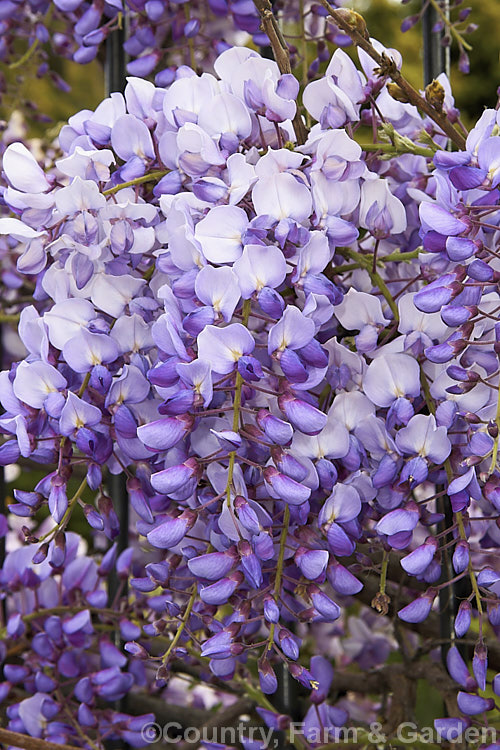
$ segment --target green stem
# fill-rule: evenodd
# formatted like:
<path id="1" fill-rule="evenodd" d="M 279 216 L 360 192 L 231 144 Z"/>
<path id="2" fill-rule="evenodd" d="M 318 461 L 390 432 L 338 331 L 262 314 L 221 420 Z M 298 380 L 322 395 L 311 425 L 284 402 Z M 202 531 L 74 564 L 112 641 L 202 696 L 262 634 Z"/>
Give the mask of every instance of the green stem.
<path id="1" fill-rule="evenodd" d="M 275 580 L 273 597 L 278 604 L 281 587 L 281 583 L 283 574 L 284 558 L 289 529 L 290 515 L 290 509 L 288 504 L 285 504 L 283 523 L 280 539 L 280 545 Z M 276 624 L 272 623 L 270 627 L 269 635 L 266 649 L 267 653 L 271 650 L 274 639 Z"/>
<path id="2" fill-rule="evenodd" d="M 355 251 L 348 247 L 340 247 L 336 248 L 335 252 L 349 259 L 353 260 L 357 263 L 358 267 L 365 268 L 371 266 L 371 257 L 362 254 Z"/>
<path id="3" fill-rule="evenodd" d="M 38 539 L 40 543 L 49 538 L 52 539 L 58 531 L 63 530 L 66 526 L 71 516 L 73 508 L 81 496 L 87 485 L 87 479 L 84 478 L 74 495 L 69 502 L 68 507 L 59 523 L 50 531 Z"/>
<path id="4" fill-rule="evenodd" d="M 290 509 L 286 503 L 284 513 L 283 528 L 281 532 L 279 553 L 278 557 L 276 574 L 273 597 L 278 603 L 283 571 L 285 550 L 289 527 L 290 519 Z M 276 709 L 260 690 L 241 678 L 237 676 L 236 680 L 243 685 L 246 695 L 253 700 L 259 705 L 275 713 Z M 301 738 L 294 733 L 293 741 L 291 738 L 289 729 L 286 732 L 288 738 L 298 750 L 302 750 L 306 747 Z M 271 623 L 267 646 L 265 652 L 269 652 L 274 641 L 275 623 Z"/>
<path id="5" fill-rule="evenodd" d="M 239 416 L 240 412 L 242 391 L 243 379 L 238 371 L 236 378 L 235 389 L 235 395 L 233 409 L 233 421 L 232 426 L 234 432 L 238 431 L 239 427 Z"/>
<path id="6" fill-rule="evenodd" d="M 196 63 L 195 56 L 193 39 L 189 36 L 188 41 L 189 56 L 190 62 L 190 67 L 194 70 L 196 70 Z M 189 5 L 187 2 L 184 6 L 184 13 L 186 22 L 189 22 L 191 18 L 190 13 Z"/>
<path id="7" fill-rule="evenodd" d="M 357 262 L 361 268 L 367 271 L 374 286 L 377 286 L 385 299 L 394 316 L 394 322 L 399 323 L 399 314 L 397 306 L 390 291 L 381 276 L 372 268 L 373 258 L 354 251 L 349 248 L 339 248 L 335 251 L 344 256 Z"/>
<path id="8" fill-rule="evenodd" d="M 304 0 L 299 0 L 299 10 L 300 22 L 301 38 L 300 42 L 301 46 L 302 68 L 301 74 L 302 86 L 302 94 L 303 96 L 303 91 L 308 83 L 308 50 L 305 27 L 305 15 Z M 307 128 L 310 129 L 312 124 L 312 118 L 309 112 L 302 105 L 303 113 L 305 117 Z"/>
<path id="9" fill-rule="evenodd" d="M 414 259 L 417 259 L 421 251 L 422 250 L 418 249 L 413 251 L 407 252 L 396 252 L 377 258 L 377 263 L 396 262 L 408 262 Z"/>
<path id="10" fill-rule="evenodd" d="M 279 600 L 280 591 L 283 572 L 284 558 L 289 527 L 290 517 L 290 509 L 288 504 L 285 504 L 284 512 L 283 527 L 280 539 L 280 545 L 274 589 L 274 598 L 276 602 Z"/>
<path id="11" fill-rule="evenodd" d="M 381 572 L 379 589 L 379 593 L 383 595 L 385 594 L 386 585 L 388 568 L 389 562 L 389 550 L 384 550 L 382 563 L 381 566 Z"/>
<path id="12" fill-rule="evenodd" d="M 108 189 L 103 191 L 103 195 L 106 196 L 114 194 L 125 188 L 130 187 L 151 181 L 155 180 L 160 179 L 167 174 L 169 170 L 157 170 L 123 183 L 118 184 Z"/>
<path id="13" fill-rule="evenodd" d="M 497 390 L 498 390 L 497 399 L 497 405 L 495 418 L 495 422 L 499 431 L 499 433 L 495 438 L 493 447 L 492 456 L 489 472 L 490 475 L 495 471 L 497 463 L 497 459 L 498 455 L 500 434 L 500 381 Z"/>
<path id="14" fill-rule="evenodd" d="M 197 587 L 195 583 L 192 588 L 191 595 L 181 620 L 181 622 L 170 645 L 165 653 L 163 657 L 163 664 L 167 663 L 171 654 L 177 645 L 185 629 L 196 600 L 197 592 Z"/>
<path id="15" fill-rule="evenodd" d="M 64 696 L 60 690 L 56 688 L 55 694 L 56 698 L 63 707 L 66 715 L 68 719 L 80 738 L 85 743 L 93 750 L 100 750 L 99 746 L 94 743 L 85 733 L 76 719 L 73 711 L 71 711 L 66 702 Z"/>
<path id="16" fill-rule="evenodd" d="M 66 605 L 62 605 L 49 608 L 36 610 L 23 616 L 22 618 L 24 622 L 29 622 L 37 619 L 41 617 L 70 613 L 77 614 L 84 609 L 88 609 L 92 613 L 108 616 L 117 617 L 121 616 L 121 613 L 113 609 L 91 607 L 75 608 L 74 606 Z"/>
<path id="17" fill-rule="evenodd" d="M 20 59 L 10 64 L 8 67 L 12 70 L 22 67 L 32 56 L 34 54 L 40 43 L 38 38 L 36 38 L 28 49 Z"/>
<path id="18" fill-rule="evenodd" d="M 397 305 L 390 291 L 380 275 L 372 270 L 367 268 L 370 278 L 373 284 L 378 287 L 383 296 L 392 312 L 394 317 L 394 322 L 399 324 L 399 313 Z"/>
<path id="19" fill-rule="evenodd" d="M 24 623 L 28 624 L 31 622 L 40 618 L 49 617 L 54 615 L 77 614 L 87 608 L 92 614 L 116 618 L 122 616 L 122 613 L 116 610 L 104 608 L 90 607 L 77 607 L 69 605 L 60 605 L 51 608 L 39 609 L 21 616 Z M 4 640 L 6 637 L 6 630 L 4 627 L 0 632 L 0 639 Z"/>
<path id="20" fill-rule="evenodd" d="M 432 158 L 435 153 L 433 150 L 423 147 L 417 146 L 415 143 L 412 147 L 404 148 L 396 146 L 390 143 L 377 143 L 369 144 L 359 143 L 358 145 L 365 151 L 375 152 L 380 151 L 386 154 L 392 154 L 396 156 L 409 153 Z"/>
<path id="21" fill-rule="evenodd" d="M 462 35 L 458 31 L 452 24 L 450 24 L 449 20 L 443 11 L 439 3 L 435 0 L 429 0 L 429 1 L 448 29 L 451 34 L 455 39 L 465 50 L 470 51 L 474 48 L 464 40 Z"/>
<path id="22" fill-rule="evenodd" d="M 358 263 L 353 263 L 349 264 L 345 264 L 340 266 L 335 266 L 330 269 L 329 272 L 332 275 L 340 275 L 341 273 L 345 273 L 353 271 L 359 269 L 360 267 Z"/>
<path id="23" fill-rule="evenodd" d="M 238 675 L 235 675 L 235 681 L 240 684 L 241 684 L 246 695 L 258 705 L 268 710 L 275 712 L 276 710 L 274 706 L 270 702 L 262 692 L 262 691 Z"/>
<path id="24" fill-rule="evenodd" d="M 433 415 L 435 414 L 436 410 L 435 404 L 431 395 L 428 381 L 422 366 L 421 364 L 420 369 L 420 381 L 422 388 L 424 396 L 425 401 L 430 413 Z"/>
<path id="25" fill-rule="evenodd" d="M 240 410 L 241 406 L 243 379 L 239 372 L 237 371 L 235 383 L 235 391 L 233 409 L 233 419 L 232 428 L 234 432 L 238 432 L 239 428 Z M 231 451 L 229 455 L 228 474 L 226 488 L 226 503 L 229 508 L 230 506 L 231 488 L 233 479 L 234 469 L 236 458 L 236 451 Z M 242 312 L 242 324 L 247 328 L 251 309 L 251 299 L 244 300 Z"/>
<path id="26" fill-rule="evenodd" d="M 472 562 L 469 556 L 468 571 L 469 577 L 474 594 L 479 617 L 483 616 L 483 611 L 481 597 L 475 573 L 472 566 Z M 455 517 L 457 524 L 461 540 L 468 542 L 467 541 L 467 537 L 464 526 L 462 512 L 459 511 L 455 513 Z"/>
<path id="27" fill-rule="evenodd" d="M 36 51 L 40 44 L 40 40 L 36 37 L 28 49 L 20 59 L 8 65 L 9 70 L 14 70 L 24 66 Z M 52 17 L 54 9 L 52 3 L 45 17 L 45 24 L 49 23 Z"/>
<path id="28" fill-rule="evenodd" d="M 389 262 L 409 262 L 417 258 L 422 250 L 418 249 L 410 252 L 395 252 L 385 256 L 377 257 L 377 265 L 382 265 Z M 333 267 L 328 271 L 332 275 L 336 275 L 353 271 L 363 267 L 363 268 L 367 267 L 367 264 L 360 266 L 359 262 L 355 262 Z M 345 253 L 341 252 L 341 249 L 337 249 L 336 252 L 345 255 Z"/>
<path id="29" fill-rule="evenodd" d="M 154 261 L 148 269 L 147 269 L 143 275 L 143 279 L 146 281 L 150 281 L 155 271 L 155 264 Z"/>
<path id="30" fill-rule="evenodd" d="M 472 561 L 469 556 L 468 569 L 468 573 L 472 589 L 474 593 L 479 616 L 481 617 L 483 613 L 481 598 L 475 572 L 472 566 Z M 434 415 L 436 411 L 436 407 L 430 392 L 428 381 L 422 366 L 420 367 L 420 379 L 425 400 L 430 413 Z M 454 512 L 454 516 L 459 532 L 460 539 L 467 542 L 467 537 L 464 526 L 462 511 Z M 453 473 L 449 457 L 445 462 L 445 466 L 448 482 L 452 481 Z"/>
<path id="31" fill-rule="evenodd" d="M 82 397 L 85 391 L 90 380 L 91 375 L 90 371 L 88 372 L 87 372 L 85 376 L 81 386 L 78 392 L 78 397 Z"/>

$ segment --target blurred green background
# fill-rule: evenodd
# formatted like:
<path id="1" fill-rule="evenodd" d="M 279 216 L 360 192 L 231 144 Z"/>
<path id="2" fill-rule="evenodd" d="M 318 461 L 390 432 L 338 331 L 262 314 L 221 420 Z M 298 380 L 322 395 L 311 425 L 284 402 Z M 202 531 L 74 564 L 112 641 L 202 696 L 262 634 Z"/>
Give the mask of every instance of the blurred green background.
<path id="1" fill-rule="evenodd" d="M 479 25 L 478 30 L 465 36 L 466 41 L 474 47 L 469 54 L 470 60 L 470 72 L 467 76 L 458 71 L 458 53 L 456 43 L 451 46 L 451 84 L 457 105 L 462 112 L 464 121 L 469 124 L 473 123 L 486 107 L 495 107 L 497 102 L 497 88 L 500 84 L 500 2 L 496 0 L 465 0 L 458 9 L 468 7 L 472 9 L 466 23 L 474 23 Z M 419 12 L 422 5 L 421 0 L 415 0 L 403 6 L 398 0 L 359 0 L 351 5 L 365 17 L 371 35 L 387 46 L 397 48 L 403 55 L 403 74 L 416 86 L 421 87 L 423 82 L 422 33 L 420 23 L 404 34 L 400 30 L 402 18 Z M 452 10 L 452 18 L 457 18 L 457 10 Z"/>
<path id="2" fill-rule="evenodd" d="M 33 60 L 24 65 L 22 71 L 5 71 L 11 84 L 0 105 L 0 118 L 7 120 L 14 109 L 22 108 L 31 115 L 35 113 L 26 102 L 33 102 L 41 113 L 48 113 L 53 120 L 49 123 L 32 121 L 28 135 L 53 137 L 58 131 L 61 124 L 72 114 L 84 108 L 94 109 L 104 96 L 104 81 L 102 65 L 96 61 L 84 67 L 59 58 L 52 59 L 52 69 L 71 85 L 71 92 L 64 92 L 58 89 L 48 77 L 36 79 L 37 62 Z M 500 82 L 499 48 L 500 30 L 500 1 L 465 0 L 461 7 L 470 5 L 472 11 L 467 22 L 478 23 L 479 29 L 465 38 L 474 47 L 470 53 L 471 73 L 466 76 L 458 72 L 456 44 L 452 49 L 452 85 L 457 105 L 462 111 L 464 121 L 471 125 L 485 107 L 495 107 L 497 99 L 496 89 Z M 422 86 L 422 40 L 420 23 L 404 34 L 400 30 L 401 22 L 406 16 L 419 12 L 422 0 L 413 0 L 403 6 L 399 0 L 351 0 L 345 5 L 361 13 L 365 17 L 371 35 L 389 47 L 395 47 L 401 51 L 404 60 L 403 73 L 417 87 Z M 20 55 L 25 51 L 20 48 Z"/>

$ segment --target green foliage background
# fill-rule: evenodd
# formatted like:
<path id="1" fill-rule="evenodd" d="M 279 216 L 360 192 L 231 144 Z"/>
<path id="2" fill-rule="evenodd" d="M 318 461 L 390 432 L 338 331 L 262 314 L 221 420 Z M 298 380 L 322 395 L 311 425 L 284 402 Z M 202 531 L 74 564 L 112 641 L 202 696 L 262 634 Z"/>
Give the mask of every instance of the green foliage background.
<path id="1" fill-rule="evenodd" d="M 104 96 L 104 80 L 102 64 L 96 61 L 84 67 L 62 59 L 52 59 L 52 66 L 71 86 L 71 91 L 67 93 L 59 90 L 48 77 L 36 79 L 37 60 L 32 59 L 17 71 L 6 71 L 10 84 L 8 94 L 3 97 L 0 109 L 0 118 L 7 120 L 14 109 L 26 109 L 26 102 L 33 102 L 40 112 L 49 114 L 53 123 L 33 121 L 28 135 L 52 138 L 69 116 L 84 108 L 94 109 Z M 467 21 L 479 24 L 479 29 L 466 39 L 474 46 L 470 54 L 471 72 L 467 77 L 458 72 L 456 48 L 452 54 L 452 84 L 456 101 L 463 114 L 464 121 L 470 124 L 479 116 L 484 107 L 495 107 L 497 100 L 496 88 L 500 83 L 499 49 L 500 29 L 500 1 L 470 0 L 472 11 Z M 418 12 L 421 7 L 421 0 L 414 0 L 404 6 L 397 0 L 353 0 L 346 4 L 361 13 L 365 18 L 371 35 L 386 45 L 400 50 L 404 60 L 403 73 L 416 86 L 422 86 L 422 40 L 420 23 L 404 34 L 400 30 L 401 22 L 405 16 Z M 26 51 L 20 48 L 20 56 Z M 28 112 L 33 112 L 28 104 Z"/>
<path id="2" fill-rule="evenodd" d="M 497 88 L 500 84 L 500 2 L 496 0 L 465 0 L 461 7 L 471 7 L 472 11 L 466 22 L 479 24 L 479 29 L 464 38 L 474 47 L 470 53 L 471 73 L 465 76 L 458 71 L 458 57 L 456 45 L 452 46 L 451 83 L 456 102 L 467 124 L 472 124 L 486 107 L 495 107 L 497 102 Z M 366 21 L 371 35 L 387 46 L 397 48 L 403 55 L 403 74 L 416 86 L 422 86 L 422 35 L 420 23 L 404 34 L 399 31 L 402 19 L 419 11 L 422 5 L 421 0 L 415 0 L 403 6 L 398 0 L 359 0 L 352 3 L 352 7 L 362 13 Z"/>

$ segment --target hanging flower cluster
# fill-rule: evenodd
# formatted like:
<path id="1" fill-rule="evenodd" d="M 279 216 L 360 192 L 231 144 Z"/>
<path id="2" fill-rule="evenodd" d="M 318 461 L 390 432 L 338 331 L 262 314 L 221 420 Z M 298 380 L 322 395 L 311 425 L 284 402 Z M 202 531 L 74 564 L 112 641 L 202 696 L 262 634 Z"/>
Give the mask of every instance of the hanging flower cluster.
<path id="1" fill-rule="evenodd" d="M 449 673 L 464 689 L 457 698 L 462 723 L 495 707 L 492 697 L 485 697 L 487 656 L 485 636 L 499 627 L 499 576 L 494 564 L 500 507 L 499 434 L 498 207 L 500 116 L 488 109 L 468 136 L 465 150 L 448 152 L 444 134 L 412 105 L 393 99 L 369 56 L 359 49 L 361 72 L 342 50 L 336 50 L 323 76 L 304 87 L 303 105 L 315 123 L 303 144 L 298 144 L 292 124 L 297 112 L 298 80 L 252 50 L 234 46 L 217 57 L 212 75 L 181 66 L 166 87 L 131 76 L 125 91 L 73 116 L 58 137 L 63 154 L 46 174 L 22 142 L 11 143 L 3 155 L 4 201 L 14 216 L 0 219 L 0 233 L 19 243 L 17 269 L 37 279 L 33 303 L 22 309 L 18 333 L 28 354 L 0 375 L 2 465 L 28 459 L 49 468 L 32 491 L 17 491 L 8 511 L 23 520 L 26 544 L 8 553 L 0 577 L 7 608 L 0 695 L 7 701 L 10 730 L 76 745 L 116 738 L 138 747 L 145 743 L 140 730 L 151 717 L 119 712 L 114 704 L 132 690 L 166 685 L 175 659 L 209 668 L 207 680 L 250 682 L 261 696 L 277 690 L 276 665 L 282 663 L 311 696 L 305 725 L 349 723 L 349 711 L 328 701 L 333 669 L 321 653 L 309 659 L 308 629 L 342 622 L 344 605 L 363 591 L 367 571 L 382 573 L 374 607 L 386 613 L 391 601 L 385 584 L 389 559 L 396 559 L 404 589 L 398 618 L 411 625 L 429 618 L 442 589 L 467 584 L 454 623 L 457 638 L 472 637 L 471 616 L 480 618 L 472 678 L 457 648 L 449 650 Z M 125 473 L 134 522 L 127 549 L 117 557 L 118 519 L 104 482 L 107 473 Z M 384 661 L 393 645 L 389 637 L 372 635 L 363 619 L 352 623 L 351 658 L 368 668 Z M 81 507 L 96 543 L 113 542 L 100 556 L 81 548 L 70 523 Z M 460 122 L 445 76 L 438 80 L 449 122 Z M 385 128 L 392 141 L 365 143 L 366 125 Z M 268 711 L 263 719 L 275 729 L 286 728 L 278 712 Z M 114 595 L 105 582 L 112 570 L 120 583 Z M 36 518 L 48 511 L 44 532 L 37 531 Z M 401 60 L 373 39 L 374 48 Z M 88 486 L 96 503 L 82 499 Z M 427 146 L 414 145 L 424 130 Z"/>

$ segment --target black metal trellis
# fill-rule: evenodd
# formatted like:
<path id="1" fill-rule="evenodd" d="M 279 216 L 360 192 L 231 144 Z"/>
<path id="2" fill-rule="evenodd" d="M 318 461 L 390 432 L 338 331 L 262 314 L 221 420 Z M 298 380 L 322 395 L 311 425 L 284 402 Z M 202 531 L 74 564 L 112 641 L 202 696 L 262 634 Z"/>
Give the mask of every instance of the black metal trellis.
<path id="1" fill-rule="evenodd" d="M 128 494 L 126 486 L 126 478 L 124 474 L 109 475 L 107 482 L 108 492 L 113 502 L 113 506 L 119 521 L 119 533 L 116 539 L 117 549 L 117 556 L 125 550 L 129 543 L 129 523 Z M 113 601 L 120 587 L 121 582 L 113 570 L 108 579 L 108 590 L 110 603 Z"/>
<path id="2" fill-rule="evenodd" d="M 297 711 L 297 683 L 292 678 L 285 664 L 280 664 L 277 668 L 277 678 L 278 684 L 276 693 L 273 697 L 273 704 L 280 713 L 290 716 L 294 720 L 299 720 L 301 717 L 296 715 Z M 291 746 L 286 743 L 286 735 L 284 731 L 275 732 L 276 746 L 277 750 L 291 750 Z M 267 59 L 275 59 L 271 45 L 268 45 L 260 48 L 260 54 Z M 275 4 L 275 0 L 270 0 L 272 8 Z M 289 628 L 293 633 L 293 627 Z"/>
<path id="3" fill-rule="evenodd" d="M 434 31 L 435 26 L 439 23 L 440 19 L 436 10 L 427 0 L 424 0 L 424 10 L 422 16 L 422 34 L 423 56 L 423 69 L 424 85 L 426 86 L 442 72 L 448 72 L 448 58 L 447 49 L 443 45 L 443 32 L 439 30 Z"/>
<path id="4" fill-rule="evenodd" d="M 114 92 L 123 92 L 126 85 L 126 54 L 124 48 L 124 44 L 126 40 L 126 17 L 124 17 L 121 27 L 110 33 L 106 41 L 105 54 L 105 91 L 107 96 Z M 109 474 L 107 481 L 107 489 L 119 522 L 119 533 L 116 540 L 118 556 L 129 546 L 129 501 L 125 474 L 121 473 L 117 475 Z M 116 572 L 112 571 L 108 579 L 108 591 L 110 604 L 112 604 L 115 597 L 124 583 L 118 579 Z M 107 741 L 106 746 L 107 750 L 129 750 L 129 744 L 120 741 Z M 127 712 L 127 697 L 116 703 L 115 708 L 122 712 Z M 114 636 L 117 647 L 121 645 L 121 638 L 118 629 Z"/>
<path id="5" fill-rule="evenodd" d="M 428 85 L 443 72 L 449 76 L 450 68 L 450 54 L 449 45 L 443 45 L 444 31 L 438 26 L 440 19 L 436 10 L 428 0 L 424 0 L 424 10 L 422 16 L 423 68 L 424 86 Z M 442 589 L 439 594 L 440 614 L 440 636 L 442 640 L 441 653 L 442 660 L 445 665 L 448 651 L 454 641 L 454 621 L 458 611 L 459 601 L 469 595 L 465 581 L 461 580 Z M 445 516 L 439 527 L 440 532 L 451 528 L 453 524 L 453 513 L 449 497 L 442 497 L 438 503 L 438 510 Z M 450 550 L 448 548 L 443 555 L 443 563 L 442 582 L 452 579 L 454 575 Z M 449 2 L 445 1 L 443 11 L 445 15 L 449 20 Z M 445 543 L 451 543 L 453 538 L 451 532 L 445 536 Z M 459 646 L 461 651 L 465 649 Z"/>
<path id="6" fill-rule="evenodd" d="M 289 716 L 292 721 L 300 721 L 302 717 L 298 704 L 299 685 L 291 676 L 288 667 L 285 663 L 280 663 L 276 668 L 278 684 L 277 690 L 273 698 L 273 704 L 279 713 Z M 276 742 L 275 746 L 276 750 L 293 750 L 293 746 L 286 741 L 286 735 L 285 731 L 276 731 L 275 736 Z"/>
<path id="7" fill-rule="evenodd" d="M 115 92 L 123 92 L 126 84 L 126 54 L 124 49 L 124 45 L 126 41 L 126 18 L 123 17 L 122 26 L 110 33 L 106 41 L 105 56 L 105 85 L 106 97 Z"/>
<path id="8" fill-rule="evenodd" d="M 124 18 L 121 28 L 115 30 L 107 37 L 105 52 L 105 89 L 107 97 L 114 92 L 123 92 L 126 85 L 126 54 L 124 48 L 124 44 L 126 40 L 126 19 Z M 128 529 L 129 525 L 128 496 L 126 485 L 126 478 L 124 474 L 108 476 L 108 491 L 120 524 L 120 531 L 117 539 L 118 555 L 128 546 Z M 119 583 L 114 575 L 109 577 L 109 588 L 110 600 L 115 596 Z"/>

